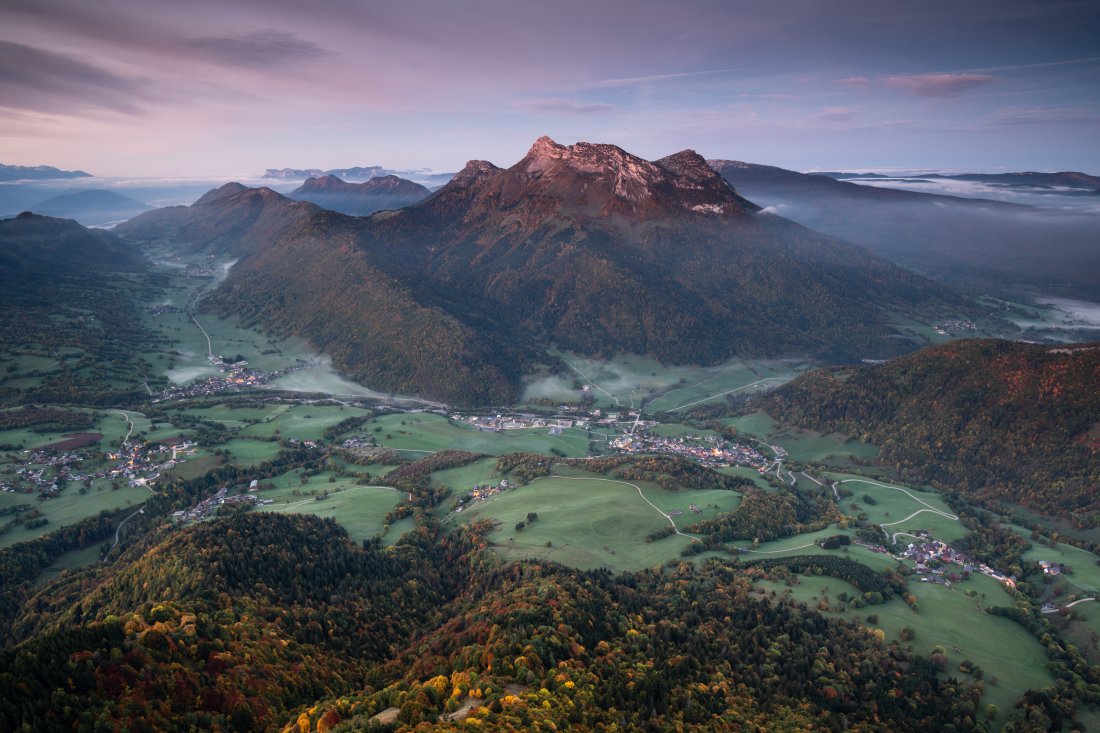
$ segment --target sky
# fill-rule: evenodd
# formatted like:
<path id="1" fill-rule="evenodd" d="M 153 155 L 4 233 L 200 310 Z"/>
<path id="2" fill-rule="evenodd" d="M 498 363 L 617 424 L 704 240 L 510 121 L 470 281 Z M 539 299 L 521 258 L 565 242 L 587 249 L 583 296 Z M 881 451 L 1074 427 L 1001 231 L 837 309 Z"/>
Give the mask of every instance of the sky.
<path id="1" fill-rule="evenodd" d="M 613 143 L 651 160 L 689 147 L 709 158 L 727 158 L 804 170 L 1079 170 L 1100 175 L 1100 3 L 1096 0 L 826 0 L 561 0 L 537 2 L 522 0 L 95 0 L 0 0 L 0 163 L 82 169 L 101 176 L 257 176 L 267 167 L 332 168 L 365 165 L 455 171 L 471 158 L 509 166 L 544 133 L 565 144 L 580 140 Z"/>

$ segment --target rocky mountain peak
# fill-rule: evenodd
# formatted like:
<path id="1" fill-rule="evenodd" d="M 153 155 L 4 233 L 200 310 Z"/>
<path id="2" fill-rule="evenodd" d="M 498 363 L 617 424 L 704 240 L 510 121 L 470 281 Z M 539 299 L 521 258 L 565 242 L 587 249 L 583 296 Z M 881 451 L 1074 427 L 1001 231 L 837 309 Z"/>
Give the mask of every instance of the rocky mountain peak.
<path id="1" fill-rule="evenodd" d="M 500 173 L 502 169 L 487 161 L 481 160 L 470 160 L 452 179 L 449 186 L 464 188 L 483 178 Z"/>

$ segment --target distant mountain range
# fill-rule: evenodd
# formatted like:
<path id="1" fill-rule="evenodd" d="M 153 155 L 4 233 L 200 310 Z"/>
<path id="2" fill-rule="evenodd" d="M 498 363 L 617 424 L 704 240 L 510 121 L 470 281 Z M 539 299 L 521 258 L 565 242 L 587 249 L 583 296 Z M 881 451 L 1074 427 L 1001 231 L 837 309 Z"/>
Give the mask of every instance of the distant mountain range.
<path id="1" fill-rule="evenodd" d="M 413 170 L 395 170 L 377 166 L 360 166 L 352 168 L 324 170 L 315 168 L 307 169 L 284 168 L 278 169 L 266 169 L 262 179 L 290 181 L 331 176 L 347 181 L 361 182 L 389 175 L 397 176 L 420 183 L 432 188 L 445 184 L 453 177 L 454 173 L 438 173 L 427 169 Z"/>
<path id="2" fill-rule="evenodd" d="M 771 211 L 812 228 L 865 246 L 881 257 L 958 285 L 1060 292 L 1090 299 L 1100 297 L 1100 248 L 1095 247 L 1100 221 L 1094 213 L 1032 207 L 992 200 L 933 194 L 837 180 L 826 174 L 806 174 L 766 165 L 713 159 L 708 162 L 742 193 Z M 871 180 L 878 174 L 861 174 Z"/>
<path id="3" fill-rule="evenodd" d="M 86 226 L 100 226 L 128 219 L 152 208 L 148 205 L 128 197 L 104 189 L 89 189 L 78 191 L 68 192 L 51 197 L 28 207 L 31 212 L 48 216 L 72 219 Z"/>
<path id="4" fill-rule="evenodd" d="M 1046 188 L 1065 188 L 1089 191 L 1100 190 L 1100 177 L 1074 171 L 1068 171 L 1052 173 L 1032 172 L 1019 172 L 990 174 L 976 173 L 952 174 L 920 173 L 909 176 L 891 176 L 874 173 L 850 173 L 831 171 L 833 172 L 814 172 L 809 175 L 828 177 L 839 180 L 866 179 L 888 180 L 894 178 L 915 178 L 933 180 L 953 180 L 979 182 L 998 185 Z"/>
<path id="5" fill-rule="evenodd" d="M 338 367 L 368 386 L 464 404 L 500 404 L 517 399 L 522 374 L 549 360 L 547 345 L 590 355 L 647 354 L 666 362 L 712 364 L 736 355 L 766 356 L 812 354 L 834 359 L 892 355 L 913 348 L 888 325 L 890 311 L 961 306 L 955 293 L 867 254 L 864 250 L 759 211 L 691 150 L 650 162 L 614 146 L 579 143 L 568 148 L 543 137 L 511 169 L 473 160 L 441 190 L 411 207 L 358 220 L 288 200 L 272 191 L 231 184 L 206 195 L 192 206 L 152 211 L 116 228 L 119 234 L 136 242 L 164 241 L 197 252 L 223 253 L 240 259 L 206 306 L 224 315 L 237 314 L 284 334 L 298 334 L 332 355 Z"/>
<path id="6" fill-rule="evenodd" d="M 430 190 L 421 185 L 393 175 L 378 176 L 362 183 L 348 183 L 335 176 L 328 175 L 307 179 L 304 184 L 287 195 L 290 199 L 301 201 L 308 201 L 324 208 L 355 216 L 361 216 L 388 209 L 398 209 L 416 203 L 430 195 Z"/>
<path id="7" fill-rule="evenodd" d="M 80 170 L 72 171 L 66 171 L 50 166 L 35 166 L 31 167 L 0 164 L 0 181 L 40 180 L 69 179 L 87 177 L 92 177 L 89 173 Z"/>

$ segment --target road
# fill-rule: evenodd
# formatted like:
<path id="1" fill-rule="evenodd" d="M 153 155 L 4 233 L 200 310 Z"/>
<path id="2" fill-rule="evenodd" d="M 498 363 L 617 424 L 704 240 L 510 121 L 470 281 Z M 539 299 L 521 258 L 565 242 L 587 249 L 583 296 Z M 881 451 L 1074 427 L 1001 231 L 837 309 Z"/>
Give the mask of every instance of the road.
<path id="1" fill-rule="evenodd" d="M 901 535 L 914 536 L 903 532 L 898 532 L 891 536 L 884 527 L 893 526 L 905 522 L 922 513 L 931 513 L 955 521 L 959 520 L 959 516 L 939 510 L 933 507 L 907 490 L 902 488 L 889 485 L 867 479 L 845 479 L 836 483 L 862 483 L 902 492 L 918 503 L 927 508 L 917 511 L 905 518 L 894 522 L 880 524 L 886 537 L 891 540 L 892 544 L 896 542 L 896 537 Z"/>
<path id="2" fill-rule="evenodd" d="M 758 385 L 768 382 L 775 381 L 785 382 L 790 381 L 791 377 L 779 377 L 775 378 L 765 378 L 737 388 L 685 404 L 669 410 L 668 412 L 674 412 L 699 404 Z"/>
<path id="3" fill-rule="evenodd" d="M 124 443 L 129 440 L 134 428 L 134 424 L 130 417 L 128 413 L 122 410 L 113 409 L 111 411 L 121 415 L 128 423 L 128 431 L 126 435 L 123 440 L 123 444 Z"/>
<path id="4" fill-rule="evenodd" d="M 1095 601 L 1097 599 L 1090 597 L 1086 597 L 1057 608 L 1043 608 L 1042 613 L 1046 614 L 1057 613 L 1064 609 L 1068 609 L 1085 602 Z"/>
<path id="5" fill-rule="evenodd" d="M 114 542 L 107 552 L 107 556 L 109 556 L 111 552 L 119 543 L 120 539 L 120 534 L 123 527 L 129 519 L 143 512 L 143 505 L 139 505 L 139 508 L 134 512 L 122 520 L 116 530 Z"/>

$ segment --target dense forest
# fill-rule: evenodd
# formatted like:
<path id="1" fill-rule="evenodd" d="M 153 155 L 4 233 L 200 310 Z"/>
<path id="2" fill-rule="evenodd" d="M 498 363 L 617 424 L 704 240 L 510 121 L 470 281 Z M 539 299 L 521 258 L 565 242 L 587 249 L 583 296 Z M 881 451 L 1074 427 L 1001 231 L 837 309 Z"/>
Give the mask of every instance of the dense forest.
<path id="1" fill-rule="evenodd" d="M 476 724 L 492 730 L 844 730 L 867 731 L 982 730 L 977 690 L 953 679 L 940 680 L 928 666 L 861 626 L 832 621 L 794 604 L 773 605 L 750 596 L 750 580 L 727 563 L 681 564 L 618 577 L 542 563 L 503 564 L 485 548 L 478 528 L 445 536 L 428 521 L 394 547 L 356 546 L 332 520 L 272 514 L 246 514 L 192 526 L 110 566 L 60 579 L 24 611 L 14 645 L 0 653 L 0 729 L 15 731 L 184 730 L 351 731 L 372 727 L 371 717 L 389 710 L 387 729 L 454 730 Z M 76 600 L 59 585 L 80 586 Z M 71 600 L 51 607 L 50 593 Z"/>
<path id="2" fill-rule="evenodd" d="M 968 340 L 931 347 L 886 364 L 810 372 L 754 403 L 788 424 L 829 432 L 839 432 L 882 447 L 878 460 L 900 472 L 906 479 L 981 498 L 1008 499 L 1047 513 L 1069 517 L 1079 526 L 1097 526 L 1100 518 L 1100 348 L 1094 345 L 1055 347 L 996 340 Z"/>

